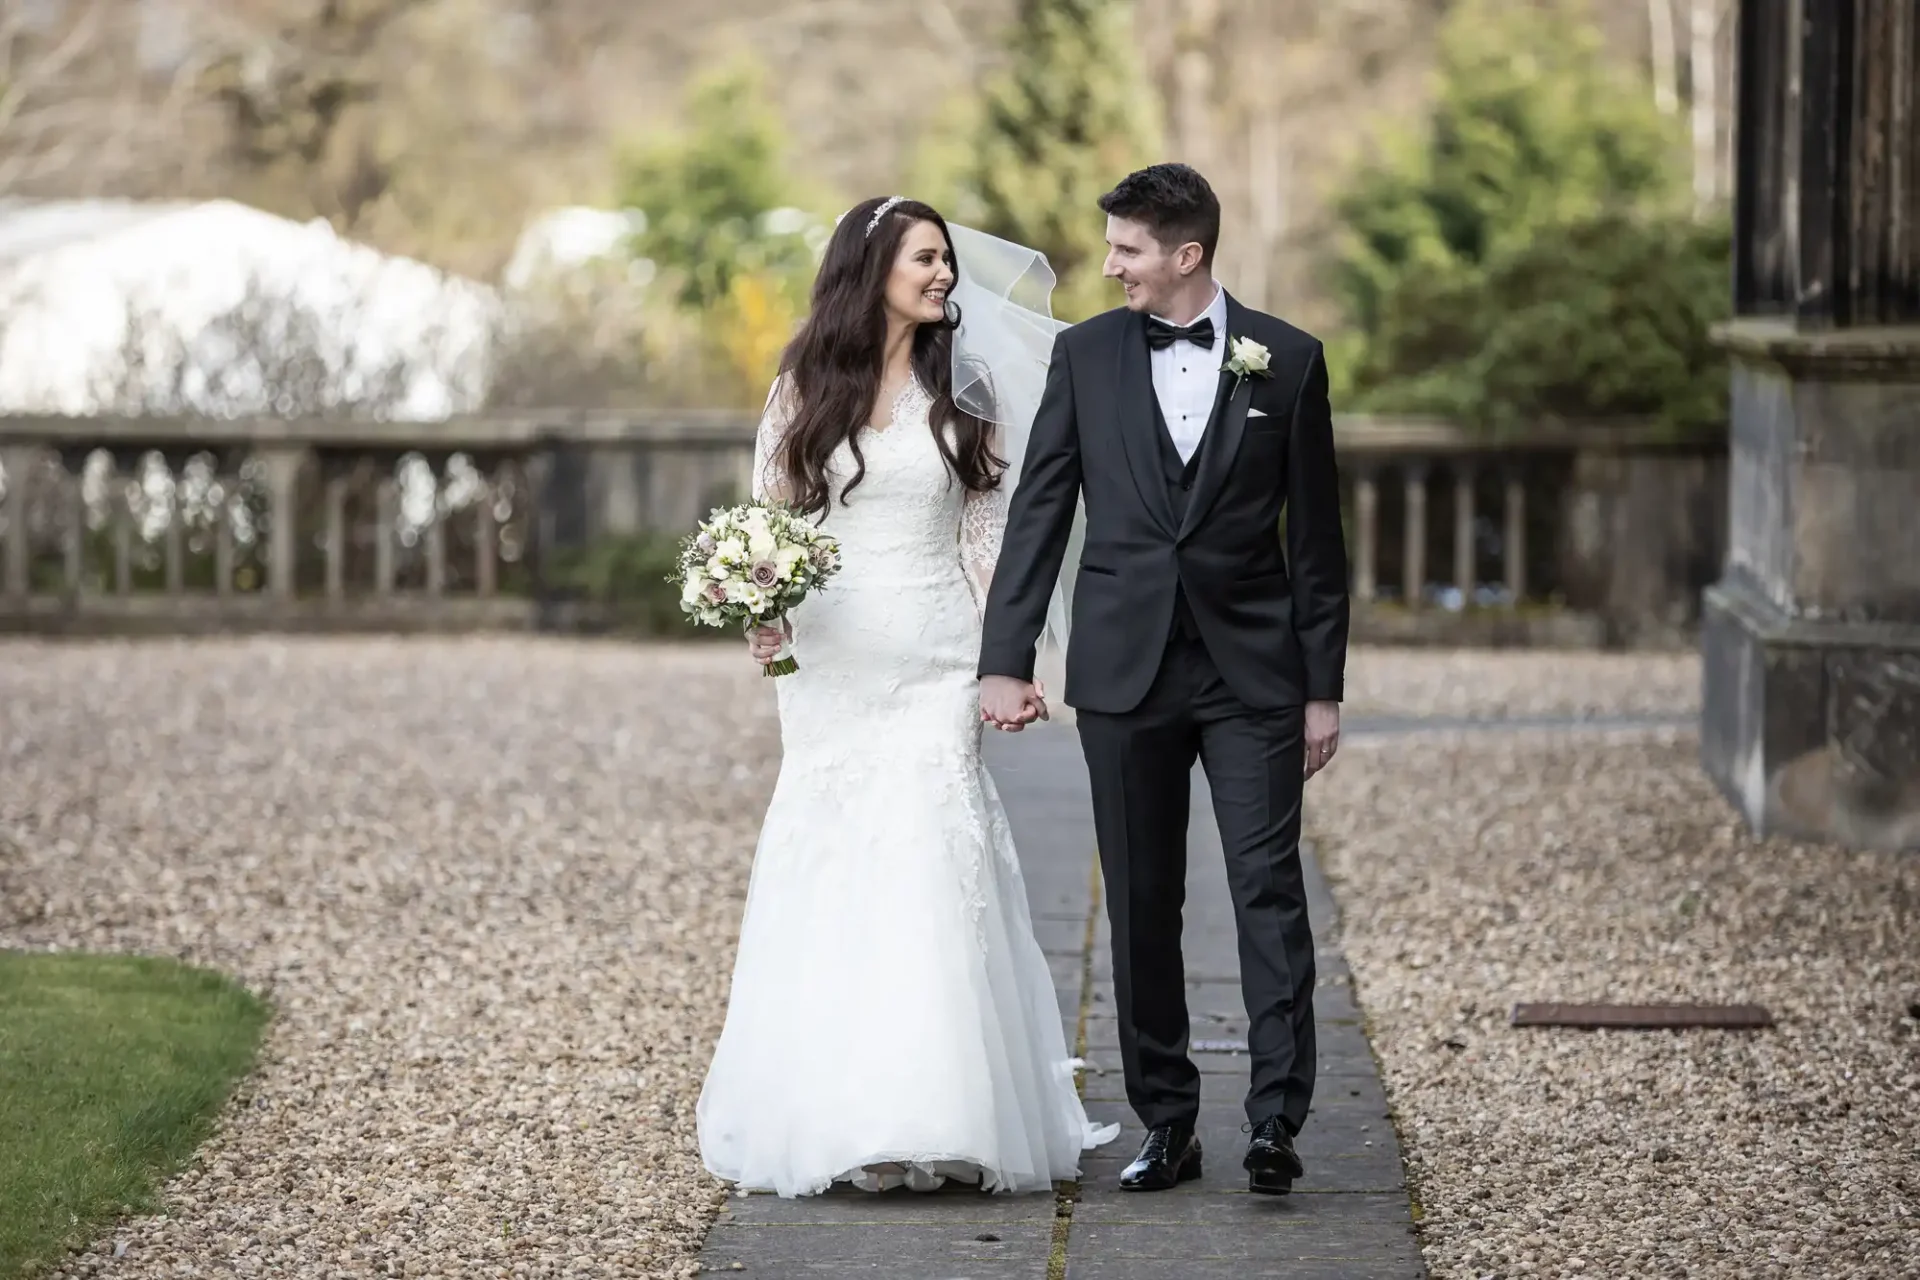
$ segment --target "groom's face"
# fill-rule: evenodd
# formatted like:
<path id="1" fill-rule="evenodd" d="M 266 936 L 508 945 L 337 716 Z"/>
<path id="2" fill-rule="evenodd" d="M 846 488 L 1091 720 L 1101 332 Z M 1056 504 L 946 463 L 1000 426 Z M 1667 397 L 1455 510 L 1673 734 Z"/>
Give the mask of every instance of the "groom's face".
<path id="1" fill-rule="evenodd" d="M 1190 271 L 1185 268 L 1189 259 L 1197 260 L 1197 246 L 1178 246 L 1170 248 L 1161 244 L 1145 224 L 1109 215 L 1106 236 L 1109 249 L 1103 269 L 1104 276 L 1120 281 L 1124 289 L 1127 309 L 1152 315 L 1164 309 Z"/>

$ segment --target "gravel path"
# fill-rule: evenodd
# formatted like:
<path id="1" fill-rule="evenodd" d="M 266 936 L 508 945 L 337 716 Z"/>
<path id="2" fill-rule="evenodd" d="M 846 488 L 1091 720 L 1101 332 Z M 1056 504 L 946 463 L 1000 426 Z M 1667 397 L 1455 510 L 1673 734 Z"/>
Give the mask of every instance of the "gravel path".
<path id="1" fill-rule="evenodd" d="M 1700 706 L 1700 663 L 1693 653 L 1540 652 L 1511 650 L 1461 650 L 1445 651 L 1357 647 L 1348 658 L 1344 711 L 1352 716 L 1437 716 L 1497 719 L 1511 717 L 1687 714 Z"/>
<path id="2" fill-rule="evenodd" d="M 770 700 L 751 670 L 709 648 L 668 650 L 502 639 L 406 642 L 350 640 L 0 646 L 0 943 L 172 953 L 235 973 L 278 1005 L 264 1064 L 197 1163 L 168 1190 L 174 1216 L 128 1222 L 63 1274 L 246 1276 L 686 1276 L 720 1196 L 697 1162 L 692 1109 L 720 1018 L 753 839 L 777 761 Z"/>
<path id="3" fill-rule="evenodd" d="M 731 647 L 650 648 L 499 638 L 0 645 L 0 946 L 76 946 L 175 954 L 237 974 L 277 1003 L 265 1061 L 196 1163 L 168 1189 L 172 1216 L 127 1222 L 62 1275 L 688 1276 L 719 1196 L 694 1150 L 692 1106 L 720 1018 L 754 836 L 778 760 L 770 693 Z M 1920 862 L 1753 843 L 1700 777 L 1688 737 L 1524 734 L 1351 740 L 1309 805 L 1343 894 L 1349 949 L 1410 1149 L 1436 1275 L 1895 1276 L 1919 1249 L 1920 1023 L 1905 1012 L 1920 995 Z M 1356 714 L 1473 716 L 1668 712 L 1696 705 L 1697 664 L 1681 657 L 1359 650 L 1349 672 Z M 1762 1037 L 1512 1033 L 1503 1020 L 1514 999 L 1751 998 L 1772 1004 L 1784 1026 Z"/>
<path id="4" fill-rule="evenodd" d="M 1410 1174 L 1424 1212 L 1423 1243 L 1436 1280 L 1489 1276 L 1916 1277 L 1920 1262 L 1920 860 L 1759 841 L 1748 836 L 1700 772 L 1692 733 L 1462 735 L 1351 741 L 1309 801 L 1308 820 L 1342 903 L 1346 948 L 1407 1149 Z M 1772 1033 L 1592 1033 L 1510 1029 L 1505 1022 L 1515 1001 L 1759 1001 L 1781 1021 Z"/>

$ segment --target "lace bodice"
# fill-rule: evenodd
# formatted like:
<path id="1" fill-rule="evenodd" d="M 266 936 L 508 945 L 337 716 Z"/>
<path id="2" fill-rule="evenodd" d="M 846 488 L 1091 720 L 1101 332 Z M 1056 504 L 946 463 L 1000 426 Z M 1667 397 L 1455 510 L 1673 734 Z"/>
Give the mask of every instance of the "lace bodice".
<path id="1" fill-rule="evenodd" d="M 857 437 L 867 471 L 844 507 L 839 501 L 839 488 L 856 473 L 851 447 L 842 444 L 829 462 L 836 489 L 835 506 L 821 518 L 822 526 L 839 538 L 850 570 L 858 560 L 894 573 L 915 560 L 927 565 L 958 562 L 964 572 L 978 612 L 984 609 L 987 588 L 1001 548 L 1007 509 L 1005 486 L 979 493 L 962 488 L 931 435 L 929 416 L 933 400 L 914 378 L 896 395 L 886 430 L 862 429 Z M 790 380 L 784 376 L 771 389 L 755 441 L 753 495 L 758 500 L 788 496 L 789 488 L 780 456 L 787 429 L 794 415 Z"/>

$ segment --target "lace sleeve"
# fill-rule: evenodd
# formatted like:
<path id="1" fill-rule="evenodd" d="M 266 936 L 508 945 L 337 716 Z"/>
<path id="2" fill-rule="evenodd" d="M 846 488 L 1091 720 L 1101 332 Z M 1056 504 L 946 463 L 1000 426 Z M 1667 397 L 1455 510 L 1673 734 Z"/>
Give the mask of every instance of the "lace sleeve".
<path id="1" fill-rule="evenodd" d="M 753 461 L 752 496 L 755 501 L 782 500 L 790 497 L 790 486 L 780 458 L 781 448 L 793 416 L 790 378 L 783 373 L 772 385 L 755 438 Z"/>
<path id="2" fill-rule="evenodd" d="M 966 494 L 961 516 L 959 537 L 960 559 L 974 597 L 977 610 L 983 615 L 989 586 L 1001 549 L 1008 510 L 1009 486 L 1003 481 L 998 487 L 982 492 L 970 491 Z"/>

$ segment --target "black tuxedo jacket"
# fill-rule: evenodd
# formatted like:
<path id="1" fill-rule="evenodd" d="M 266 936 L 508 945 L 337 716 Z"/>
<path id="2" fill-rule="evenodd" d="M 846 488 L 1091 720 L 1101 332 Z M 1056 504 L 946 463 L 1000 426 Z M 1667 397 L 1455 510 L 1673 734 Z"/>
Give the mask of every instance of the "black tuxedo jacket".
<path id="1" fill-rule="evenodd" d="M 979 672 L 1032 679 L 1036 645 L 1068 540 L 1077 498 L 1084 495 L 1087 522 L 1081 563 L 1076 567 L 1064 701 L 1081 710 L 1119 714 L 1136 708 L 1153 682 L 1173 629 L 1176 594 L 1183 594 L 1200 637 L 1232 693 L 1254 709 L 1273 709 L 1342 698 L 1349 620 L 1347 568 L 1323 349 L 1318 339 L 1278 319 L 1246 308 L 1228 296 L 1227 338 L 1251 338 L 1270 352 L 1268 375 L 1239 379 L 1222 371 L 1215 412 L 1179 495 L 1169 492 L 1143 316 L 1121 308 L 1067 329 L 1058 336 L 989 592 Z M 1211 353 L 1223 367 L 1230 351 L 1223 338 Z"/>

